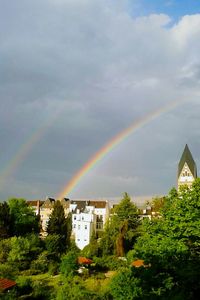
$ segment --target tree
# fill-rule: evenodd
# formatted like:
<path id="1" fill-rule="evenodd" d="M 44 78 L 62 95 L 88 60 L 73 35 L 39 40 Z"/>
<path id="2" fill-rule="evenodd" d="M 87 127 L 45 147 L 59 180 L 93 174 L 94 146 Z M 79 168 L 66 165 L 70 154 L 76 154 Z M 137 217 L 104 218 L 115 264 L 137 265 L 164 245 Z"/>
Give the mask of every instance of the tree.
<path id="1" fill-rule="evenodd" d="M 67 246 L 69 246 L 71 233 L 71 214 L 69 214 L 67 218 L 65 216 L 64 209 L 60 201 L 56 201 L 54 207 L 54 208 L 50 216 L 47 227 L 47 231 L 48 235 L 54 235 L 59 236 L 60 240 L 59 245 L 59 252 L 62 253 L 65 251 Z"/>
<path id="2" fill-rule="evenodd" d="M 128 300 L 139 299 L 145 299 L 141 296 L 143 296 L 143 292 L 140 284 L 141 280 L 140 278 L 134 278 L 132 272 L 133 271 L 129 268 L 123 268 L 112 278 L 110 286 L 110 292 L 113 297 L 113 299 L 120 300 L 124 299 Z"/>
<path id="3" fill-rule="evenodd" d="M 9 237 L 11 233 L 11 219 L 10 210 L 8 205 L 7 202 L 2 202 L 4 203 L 0 203 L 0 239 L 5 239 Z"/>
<path id="4" fill-rule="evenodd" d="M 29 237 L 20 237 L 22 236 L 16 237 L 16 236 L 11 238 L 10 241 L 11 245 L 11 249 L 8 255 L 8 262 L 13 263 L 19 267 L 19 269 L 25 269 L 29 268 L 31 261 L 35 259 L 42 250 L 39 237 L 35 235 L 29 235 Z"/>
<path id="5" fill-rule="evenodd" d="M 139 237 L 133 251 L 133 258 L 143 259 L 149 268 L 140 268 L 134 271 L 132 277 L 141 279 L 140 285 L 143 291 L 143 299 L 149 298 L 150 299 L 197 299 L 200 291 L 200 284 L 198 279 L 200 274 L 200 179 L 197 179 L 194 183 L 191 190 L 186 187 L 181 188 L 179 193 L 174 189 L 171 190 L 161 211 L 161 218 L 143 222 L 143 235 Z"/>
<path id="6" fill-rule="evenodd" d="M 104 233 L 102 237 L 101 242 L 102 249 L 104 254 L 113 254 L 114 252 L 119 256 L 123 256 L 128 250 L 132 248 L 138 234 L 137 229 L 139 223 L 139 219 L 138 212 L 137 208 L 133 202 L 132 203 L 130 197 L 126 192 L 123 198 L 119 204 L 113 209 L 113 213 L 110 219 L 106 225 Z"/>
<path id="7" fill-rule="evenodd" d="M 29 233 L 39 233 L 40 228 L 39 224 L 39 220 L 38 216 L 36 216 L 32 209 L 27 203 L 25 199 L 21 199 L 13 198 L 8 201 L 8 204 L 10 209 L 11 221 L 12 235 L 21 236 L 23 236 Z"/>
<path id="8" fill-rule="evenodd" d="M 66 277 L 74 274 L 75 272 L 78 268 L 78 262 L 77 264 L 78 256 L 78 252 L 71 250 L 64 256 L 63 256 L 61 261 L 60 268 L 61 273 L 63 273 Z"/>

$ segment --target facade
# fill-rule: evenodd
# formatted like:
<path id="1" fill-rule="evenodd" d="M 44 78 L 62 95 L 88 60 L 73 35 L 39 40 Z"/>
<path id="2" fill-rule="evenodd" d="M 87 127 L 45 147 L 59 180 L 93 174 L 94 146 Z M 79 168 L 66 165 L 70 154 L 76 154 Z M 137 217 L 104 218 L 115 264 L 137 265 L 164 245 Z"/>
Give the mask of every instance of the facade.
<path id="1" fill-rule="evenodd" d="M 91 237 L 94 232 L 98 237 L 103 230 L 105 223 L 109 216 L 109 206 L 108 201 L 99 201 L 89 200 L 85 201 L 81 200 L 70 200 L 65 198 L 60 200 L 65 212 L 65 216 L 67 217 L 69 213 L 72 213 L 72 236 L 75 240 L 76 245 L 81 249 L 82 249 L 89 244 Z M 41 225 L 41 232 L 42 236 L 46 236 L 47 225 L 51 214 L 53 210 L 56 199 L 47 197 L 45 201 L 38 200 L 32 201 L 28 201 L 28 203 L 33 209 L 36 215 L 40 215 Z"/>
<path id="2" fill-rule="evenodd" d="M 27 201 L 28 205 L 32 207 L 33 211 L 36 215 L 40 215 L 40 209 L 43 204 L 45 201 L 39 200 L 29 200 L 31 201 Z"/>
<path id="3" fill-rule="evenodd" d="M 72 214 L 72 236 L 74 237 L 76 245 L 81 249 L 82 249 L 89 244 L 91 237 L 93 233 L 100 235 L 100 234 L 104 227 L 105 223 L 109 216 L 109 206 L 107 201 L 89 201 L 75 200 L 71 200 L 70 203 L 70 211 Z"/>
<path id="4" fill-rule="evenodd" d="M 186 145 L 178 165 L 178 171 L 177 182 L 178 190 L 179 190 L 181 186 L 186 185 L 190 188 L 191 188 L 193 182 L 197 177 L 197 169 L 196 164 L 194 160 L 187 144 Z"/>

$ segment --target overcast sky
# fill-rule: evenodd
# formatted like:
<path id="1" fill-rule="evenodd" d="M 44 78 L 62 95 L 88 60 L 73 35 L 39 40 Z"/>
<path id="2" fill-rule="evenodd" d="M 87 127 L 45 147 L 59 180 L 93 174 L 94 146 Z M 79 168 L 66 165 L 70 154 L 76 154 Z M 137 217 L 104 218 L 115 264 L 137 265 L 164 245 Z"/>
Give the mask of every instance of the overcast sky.
<path id="1" fill-rule="evenodd" d="M 4 200 L 13 196 L 29 199 L 43 199 L 47 196 L 55 197 L 73 176 L 101 147 L 122 130 L 134 122 L 157 109 L 176 100 L 186 99 L 187 101 L 150 122 L 131 135 L 114 149 L 83 177 L 68 197 L 73 198 L 110 198 L 120 197 L 126 190 L 132 197 L 167 194 L 170 188 L 176 185 L 177 165 L 185 145 L 187 142 L 199 169 L 200 167 L 200 1 L 191 1 L 104 0 L 0 0 L 0 167 L 0 199 Z"/>

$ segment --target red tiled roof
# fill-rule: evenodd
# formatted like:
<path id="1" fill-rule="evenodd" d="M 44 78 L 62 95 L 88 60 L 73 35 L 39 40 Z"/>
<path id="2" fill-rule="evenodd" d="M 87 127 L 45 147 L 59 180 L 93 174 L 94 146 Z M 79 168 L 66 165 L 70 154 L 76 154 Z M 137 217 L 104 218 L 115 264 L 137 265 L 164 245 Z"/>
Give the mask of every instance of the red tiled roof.
<path id="1" fill-rule="evenodd" d="M 140 259 L 134 261 L 130 264 L 133 266 L 137 268 L 143 266 L 144 267 L 148 266 L 144 264 L 144 260 L 138 260 Z"/>
<path id="2" fill-rule="evenodd" d="M 8 279 L 0 279 L 0 290 L 6 290 L 10 288 L 15 286 L 16 284 L 16 282 L 12 280 Z"/>
<path id="3" fill-rule="evenodd" d="M 93 263 L 93 261 L 92 260 L 85 257 L 78 257 L 78 264 L 83 264 L 88 265 Z"/>

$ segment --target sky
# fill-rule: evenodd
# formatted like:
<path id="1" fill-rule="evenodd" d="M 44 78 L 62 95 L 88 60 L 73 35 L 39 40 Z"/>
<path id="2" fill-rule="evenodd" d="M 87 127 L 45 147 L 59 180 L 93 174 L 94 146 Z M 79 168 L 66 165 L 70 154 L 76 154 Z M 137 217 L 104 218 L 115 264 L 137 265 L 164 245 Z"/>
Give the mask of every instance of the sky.
<path id="1" fill-rule="evenodd" d="M 20 197 L 28 199 L 44 199 L 48 196 L 56 197 L 73 177 L 102 147 L 123 130 L 159 109 L 176 101 L 180 104 L 155 118 L 136 130 L 110 151 L 85 174 L 81 178 L 66 197 L 73 199 L 88 198 L 103 199 L 114 199 L 122 196 L 127 191 L 133 199 L 145 199 L 151 196 L 167 194 L 172 187 L 176 185 L 177 165 L 185 145 L 187 142 L 199 169 L 200 162 L 200 1 L 112 0 L 0 0 L 0 150 L 0 200 L 3 201 L 11 197 Z"/>

